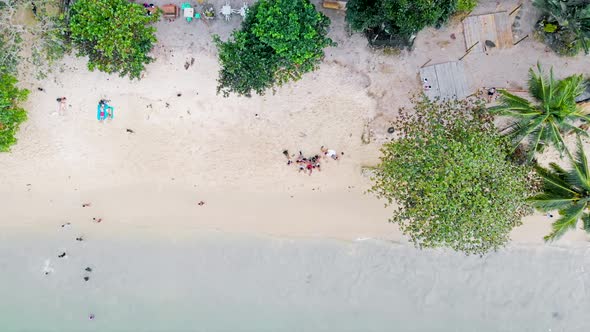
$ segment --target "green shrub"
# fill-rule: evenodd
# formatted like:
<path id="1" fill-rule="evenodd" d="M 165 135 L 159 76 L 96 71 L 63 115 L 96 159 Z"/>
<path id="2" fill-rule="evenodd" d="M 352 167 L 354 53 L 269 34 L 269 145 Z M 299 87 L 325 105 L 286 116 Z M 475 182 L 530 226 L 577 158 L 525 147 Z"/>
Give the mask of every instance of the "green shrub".
<path id="1" fill-rule="evenodd" d="M 477 6 L 478 2 L 477 0 L 458 0 L 457 5 L 457 12 L 469 12 L 471 11 Z"/>
<path id="2" fill-rule="evenodd" d="M 410 45 L 414 35 L 419 31 L 428 26 L 439 26 L 447 20 L 449 16 L 455 12 L 457 7 L 457 0 L 441 0 L 437 1 L 427 0 L 350 0 L 347 4 L 346 19 L 353 31 L 365 32 L 371 44 L 378 40 L 383 40 L 386 46 L 388 40 L 392 46 L 405 46 Z"/>
<path id="3" fill-rule="evenodd" d="M 0 152 L 7 152 L 13 144 L 17 142 L 15 135 L 19 127 L 20 123 L 24 122 L 27 118 L 26 110 L 18 106 L 20 102 L 25 101 L 29 92 L 28 90 L 16 88 L 17 79 L 13 76 L 7 73 L 0 73 Z"/>
<path id="4" fill-rule="evenodd" d="M 545 43 L 558 54 L 568 56 L 573 56 L 578 54 L 582 49 L 587 55 L 590 51 L 590 3 L 587 1 L 575 1 L 571 0 L 567 1 L 557 0 L 534 0 L 533 3 L 542 13 L 536 27 L 537 28 L 536 35 Z"/>
<path id="5" fill-rule="evenodd" d="M 330 20 L 324 15 L 316 10 L 314 5 L 307 0 L 260 0 L 251 7 L 242 25 L 240 30 L 234 32 L 228 41 L 222 42 L 218 36 L 214 36 L 214 40 L 218 48 L 221 67 L 218 83 L 217 92 L 227 96 L 232 92 L 240 95 L 251 96 L 252 92 L 262 95 L 266 90 L 291 80 L 299 80 L 304 73 L 314 70 L 324 56 L 323 48 L 336 45 L 332 40 L 326 37 Z"/>
<path id="6" fill-rule="evenodd" d="M 19 33 L 14 31 L 10 29 L 0 29 L 0 73 L 4 72 L 9 73 L 15 74 L 17 72 L 18 64 L 20 60 L 20 55 L 21 45 L 22 39 Z"/>
<path id="7" fill-rule="evenodd" d="M 371 191 L 391 203 L 396 202 L 399 206 L 390 221 L 397 223 L 404 234 L 419 247 L 447 247 L 470 254 L 482 254 L 505 245 L 509 239 L 509 232 L 521 223 L 521 219 L 530 209 L 526 203 L 530 188 L 526 179 L 530 169 L 525 166 L 514 165 L 507 159 L 508 141 L 498 134 L 490 116 L 486 112 L 481 103 L 471 103 L 466 101 L 432 102 L 425 98 L 416 100 L 413 111 L 401 110 L 396 124 L 400 137 L 383 145 L 380 164 L 377 168 Z"/>
<path id="8" fill-rule="evenodd" d="M 156 29 L 150 25 L 158 20 L 158 12 L 148 17 L 144 8 L 140 5 L 124 0 L 77 0 L 70 10 L 70 35 L 73 45 L 77 48 L 79 56 L 89 56 L 88 67 L 90 71 L 96 69 L 109 73 L 118 73 L 122 76 L 129 75 L 130 78 L 139 78 L 146 65 L 154 60 L 148 54 L 156 41 L 155 33 Z"/>

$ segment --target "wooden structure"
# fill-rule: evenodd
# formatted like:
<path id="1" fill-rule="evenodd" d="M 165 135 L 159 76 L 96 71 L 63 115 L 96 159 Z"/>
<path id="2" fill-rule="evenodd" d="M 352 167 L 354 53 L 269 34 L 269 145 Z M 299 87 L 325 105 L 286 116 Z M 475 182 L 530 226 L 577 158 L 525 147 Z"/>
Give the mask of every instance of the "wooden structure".
<path id="1" fill-rule="evenodd" d="M 346 10 L 346 6 L 347 0 L 324 0 L 323 2 L 323 6 L 324 8 L 340 10 Z"/>
<path id="2" fill-rule="evenodd" d="M 161 8 L 163 15 L 164 18 L 172 19 L 176 19 L 179 15 L 180 12 L 178 6 L 177 6 L 173 4 L 166 4 L 168 5 L 163 5 Z"/>
<path id="3" fill-rule="evenodd" d="M 448 99 L 463 99 L 470 95 L 464 68 L 463 63 L 459 61 L 453 61 L 424 67 L 420 69 L 420 77 L 424 92 L 431 100 L 439 99 L 443 100 Z"/>
<path id="4" fill-rule="evenodd" d="M 479 41 L 479 42 L 473 50 L 473 53 L 481 53 L 486 51 L 487 46 L 485 41 L 490 41 L 494 43 L 495 47 L 502 49 L 505 48 L 509 48 L 513 46 L 512 28 L 507 11 L 483 15 L 469 16 L 463 20 L 463 28 L 465 39 L 466 49 L 468 49 Z"/>

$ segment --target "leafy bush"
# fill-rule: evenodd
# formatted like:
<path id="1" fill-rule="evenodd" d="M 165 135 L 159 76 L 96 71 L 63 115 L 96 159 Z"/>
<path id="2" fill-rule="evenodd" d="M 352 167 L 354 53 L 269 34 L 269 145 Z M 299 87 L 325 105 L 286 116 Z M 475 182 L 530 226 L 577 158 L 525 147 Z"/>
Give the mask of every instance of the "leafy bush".
<path id="1" fill-rule="evenodd" d="M 18 106 L 19 103 L 25 101 L 29 92 L 28 90 L 23 89 L 19 89 L 14 85 L 17 83 L 17 79 L 13 76 L 7 73 L 0 73 L 0 152 L 7 152 L 16 141 L 15 135 L 19 127 L 20 123 L 24 122 L 27 118 L 26 110 Z"/>
<path id="2" fill-rule="evenodd" d="M 477 5 L 478 1 L 476 0 L 458 0 L 457 5 L 457 12 L 469 12 L 473 10 Z"/>
<path id="3" fill-rule="evenodd" d="M 18 65 L 20 58 L 19 53 L 22 40 L 19 33 L 15 34 L 11 31 L 6 30 L 2 30 L 0 33 L 0 72 L 16 73 Z"/>
<path id="4" fill-rule="evenodd" d="M 457 0 L 441 0 L 437 1 L 427 0 L 350 0 L 347 4 L 346 19 L 353 31 L 358 31 L 363 32 L 369 37 L 369 41 L 374 43 L 377 39 L 386 40 L 391 40 L 392 46 L 399 45 L 410 45 L 414 35 L 425 27 L 434 25 L 439 26 L 447 20 L 450 15 L 454 13 L 457 7 Z"/>
<path id="5" fill-rule="evenodd" d="M 537 35 L 551 48 L 560 55 L 573 56 L 577 54 L 583 49 L 587 55 L 590 50 L 590 3 L 587 1 L 582 1 L 570 0 L 566 1 L 560 0 L 534 0 L 533 4 L 542 11 L 542 15 L 537 25 Z"/>
<path id="6" fill-rule="evenodd" d="M 396 202 L 399 206 L 390 221 L 397 223 L 404 234 L 419 247 L 447 247 L 470 254 L 482 254 L 505 245 L 513 228 L 521 224 L 521 219 L 530 209 L 526 203 L 531 187 L 526 180 L 530 170 L 525 166 L 517 166 L 507 160 L 507 141 L 497 133 L 491 117 L 487 115 L 480 102 L 473 103 L 466 101 L 432 102 L 424 98 L 415 100 L 414 111 L 401 110 L 396 125 L 400 133 L 399 139 L 383 144 L 381 162 L 376 171 L 371 191 L 391 203 Z"/>
<path id="7" fill-rule="evenodd" d="M 140 5 L 124 0 L 77 0 L 70 10 L 70 35 L 72 42 L 77 48 L 79 56 L 89 56 L 88 67 L 90 71 L 96 69 L 109 73 L 118 73 L 122 76 L 128 75 L 132 78 L 139 78 L 146 65 L 154 60 L 148 54 L 156 41 L 155 33 L 156 29 L 148 24 L 156 22 L 158 18 L 158 12 L 150 16 L 146 15 L 145 9 Z"/>
<path id="8" fill-rule="evenodd" d="M 324 55 L 323 49 L 328 46 L 336 46 L 334 42 L 326 36 L 330 20 L 324 15 L 316 11 L 315 6 L 307 0 L 260 0 L 251 7 L 242 25 L 240 30 L 234 32 L 228 41 L 222 42 L 218 36 L 214 36 L 214 40 L 218 48 L 221 67 L 217 90 L 227 97 L 231 92 L 250 97 L 253 92 L 262 95 L 268 89 L 291 80 L 299 80 L 304 73 L 314 70 L 318 65 Z"/>

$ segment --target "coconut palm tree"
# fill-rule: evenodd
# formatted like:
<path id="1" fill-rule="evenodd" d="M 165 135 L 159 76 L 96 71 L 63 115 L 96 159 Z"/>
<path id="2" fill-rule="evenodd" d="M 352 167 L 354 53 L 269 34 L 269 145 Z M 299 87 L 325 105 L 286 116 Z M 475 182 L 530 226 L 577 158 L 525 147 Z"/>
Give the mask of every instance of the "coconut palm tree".
<path id="1" fill-rule="evenodd" d="M 543 180 L 543 192 L 529 199 L 538 210 L 546 212 L 558 209 L 560 217 L 552 225 L 553 231 L 548 235 L 543 238 L 547 241 L 552 241 L 559 238 L 567 231 L 576 227 L 581 219 L 583 223 L 583 229 L 590 233 L 590 171 L 587 158 L 583 150 L 581 140 L 578 135 L 577 150 L 574 157 L 568 152 L 568 154 L 572 167 L 568 172 L 555 163 L 551 163 L 549 170 L 536 165 L 536 170 Z"/>
<path id="2" fill-rule="evenodd" d="M 577 121 L 590 121 L 589 113 L 576 105 L 575 98 L 583 93 L 586 83 L 581 75 L 573 75 L 561 80 L 555 80 L 552 68 L 548 76 L 543 74 L 540 64 L 537 64 L 538 74 L 531 68 L 529 74 L 528 91 L 535 101 L 530 101 L 512 94 L 505 90 L 500 90 L 500 105 L 488 109 L 493 113 L 511 117 L 515 119 L 501 132 L 512 139 L 515 150 L 520 144 L 528 143 L 528 160 L 531 161 L 535 152 L 542 152 L 546 145 L 552 145 L 563 155 L 565 148 L 562 135 L 572 133 L 587 135 L 585 131 L 576 126 Z"/>

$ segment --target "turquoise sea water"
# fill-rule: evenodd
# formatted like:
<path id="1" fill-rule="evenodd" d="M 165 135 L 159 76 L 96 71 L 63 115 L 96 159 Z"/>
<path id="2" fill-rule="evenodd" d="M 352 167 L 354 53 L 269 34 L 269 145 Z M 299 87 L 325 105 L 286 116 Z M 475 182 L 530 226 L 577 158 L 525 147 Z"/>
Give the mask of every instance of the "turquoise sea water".
<path id="1" fill-rule="evenodd" d="M 140 234 L 125 237 L 109 234 L 88 238 L 81 243 L 74 240 L 74 232 L 58 232 L 51 236 L 3 231 L 0 238 L 0 331 L 257 331 L 479 331 L 589 331 L 590 248 L 515 247 L 481 258 L 441 251 L 420 251 L 408 246 L 372 241 L 349 243 L 329 240 L 279 239 L 212 233 L 197 233 L 178 239 L 168 236 L 158 239 Z M 42 274 L 43 262 L 50 258 L 55 272 L 48 276 Z M 66 260 L 56 256 L 62 249 L 69 253 Z M 89 274 L 83 270 L 87 265 L 94 269 Z M 91 277 L 87 283 L 81 278 L 87 274 Z M 92 312 L 94 320 L 87 319 Z"/>

